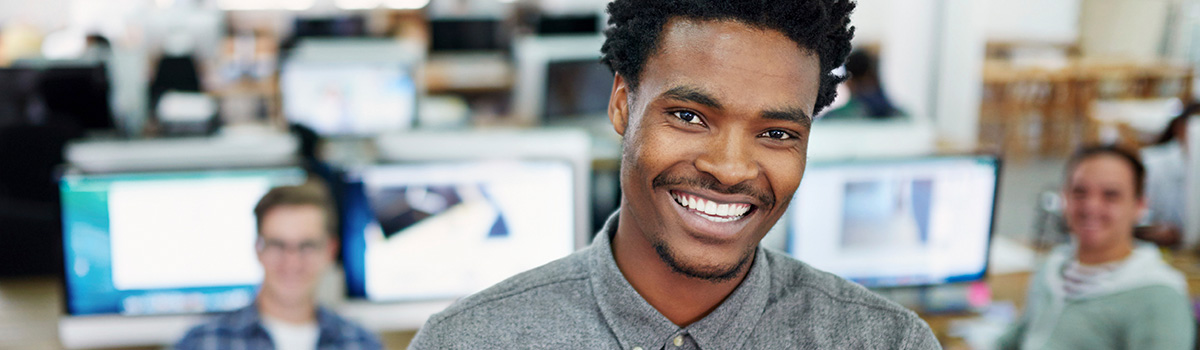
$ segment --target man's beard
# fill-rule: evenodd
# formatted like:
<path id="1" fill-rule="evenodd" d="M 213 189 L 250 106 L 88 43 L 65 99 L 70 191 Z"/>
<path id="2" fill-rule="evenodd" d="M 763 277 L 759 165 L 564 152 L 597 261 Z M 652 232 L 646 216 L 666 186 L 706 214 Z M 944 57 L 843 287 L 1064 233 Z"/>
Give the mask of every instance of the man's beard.
<path id="1" fill-rule="evenodd" d="M 727 281 L 737 276 L 753 259 L 756 247 L 752 247 L 745 252 L 735 264 L 720 266 L 706 266 L 690 265 L 678 259 L 675 253 L 661 239 L 654 239 L 652 243 L 661 260 L 677 273 L 690 277 L 716 283 Z M 705 176 L 689 177 L 661 174 L 653 179 L 651 187 L 656 189 L 679 185 L 696 188 L 707 189 L 718 193 L 743 195 L 758 199 L 761 207 L 754 210 L 768 210 L 774 208 L 776 203 L 774 195 L 769 190 L 757 188 L 750 184 L 744 183 L 731 186 L 722 186 L 713 176 Z"/>
<path id="2" fill-rule="evenodd" d="M 664 242 L 654 242 L 653 245 L 661 260 L 669 266 L 675 272 L 686 276 L 703 280 L 714 283 L 724 282 L 737 277 L 742 270 L 750 263 L 754 256 L 755 249 L 751 249 L 741 256 L 738 261 L 734 264 L 722 266 L 700 266 L 690 265 L 680 261 Z"/>

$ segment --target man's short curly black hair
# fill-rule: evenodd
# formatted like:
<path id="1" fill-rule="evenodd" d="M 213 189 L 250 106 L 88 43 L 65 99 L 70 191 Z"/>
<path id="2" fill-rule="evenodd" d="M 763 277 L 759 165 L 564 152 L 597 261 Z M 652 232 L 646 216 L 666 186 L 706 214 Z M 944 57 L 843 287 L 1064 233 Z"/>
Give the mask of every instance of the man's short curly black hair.
<path id="1" fill-rule="evenodd" d="M 605 42 L 602 48 L 602 62 L 626 79 L 631 90 L 636 90 L 641 72 L 647 60 L 657 49 L 658 41 L 665 24 L 672 19 L 678 18 L 700 20 L 731 20 L 754 27 L 779 31 L 799 45 L 801 49 L 815 53 L 819 58 L 822 74 L 813 115 L 831 103 L 836 95 L 836 85 L 846 78 L 832 74 L 832 70 L 842 65 L 850 51 L 854 28 L 849 25 L 849 17 L 855 6 L 851 0 L 616 0 L 607 5 L 610 16 Z"/>

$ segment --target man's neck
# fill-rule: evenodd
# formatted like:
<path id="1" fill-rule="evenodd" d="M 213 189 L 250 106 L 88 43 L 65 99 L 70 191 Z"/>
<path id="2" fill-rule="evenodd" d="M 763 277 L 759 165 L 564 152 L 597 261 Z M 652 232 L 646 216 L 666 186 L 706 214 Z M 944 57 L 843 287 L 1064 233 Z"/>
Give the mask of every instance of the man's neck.
<path id="1" fill-rule="evenodd" d="M 744 279 L 749 269 L 749 264 L 733 278 L 718 283 L 687 276 L 676 272 L 660 258 L 652 246 L 629 219 L 621 219 L 618 223 L 617 232 L 612 239 L 612 253 L 619 269 L 625 278 L 644 300 L 673 323 L 681 327 L 685 327 L 705 317 L 722 303 Z"/>
<path id="2" fill-rule="evenodd" d="M 1088 265 L 1098 265 L 1123 260 L 1132 254 L 1133 246 L 1133 242 L 1121 242 L 1110 246 L 1097 249 L 1093 248 L 1089 249 L 1082 247 L 1077 247 L 1076 252 L 1076 257 L 1081 264 Z"/>
<path id="3" fill-rule="evenodd" d="M 266 293 L 260 292 L 257 301 L 257 307 L 260 314 L 286 323 L 299 325 L 304 324 L 310 324 L 316 322 L 316 309 L 315 298 L 310 297 L 301 302 L 290 303 L 281 301 L 271 297 Z"/>

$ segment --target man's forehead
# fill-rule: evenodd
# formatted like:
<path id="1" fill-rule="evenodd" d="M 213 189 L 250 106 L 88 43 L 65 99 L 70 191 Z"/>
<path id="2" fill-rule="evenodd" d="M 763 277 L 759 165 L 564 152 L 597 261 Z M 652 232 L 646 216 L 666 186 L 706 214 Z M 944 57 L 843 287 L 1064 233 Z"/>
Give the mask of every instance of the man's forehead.
<path id="1" fill-rule="evenodd" d="M 1085 185 L 1092 185 L 1101 187 L 1105 189 L 1116 189 L 1133 191 L 1135 179 L 1134 171 L 1124 161 L 1113 156 L 1102 155 L 1083 160 L 1075 167 L 1069 180 L 1072 187 L 1079 187 Z"/>
<path id="2" fill-rule="evenodd" d="M 745 103 L 765 109 L 792 109 L 800 107 L 807 113 L 815 102 L 821 75 L 818 61 L 814 55 L 801 49 L 783 34 L 776 31 L 753 28 L 739 22 L 729 21 L 700 21 L 683 19 L 671 21 L 666 25 L 659 49 L 648 57 L 646 68 L 641 74 L 639 96 L 651 98 L 672 97 L 680 94 L 666 94 L 673 90 L 686 89 L 694 91 L 705 91 L 708 95 L 728 104 Z"/>
<path id="3" fill-rule="evenodd" d="M 648 55 L 648 59 L 667 53 L 717 53 L 740 56 L 745 55 L 790 60 L 797 65 L 808 59 L 818 59 L 818 55 L 813 51 L 800 45 L 778 30 L 756 26 L 733 20 L 705 20 L 682 18 L 675 18 L 665 23 L 655 50 Z M 758 46 L 746 43 L 749 41 L 760 42 L 769 42 L 773 45 Z"/>

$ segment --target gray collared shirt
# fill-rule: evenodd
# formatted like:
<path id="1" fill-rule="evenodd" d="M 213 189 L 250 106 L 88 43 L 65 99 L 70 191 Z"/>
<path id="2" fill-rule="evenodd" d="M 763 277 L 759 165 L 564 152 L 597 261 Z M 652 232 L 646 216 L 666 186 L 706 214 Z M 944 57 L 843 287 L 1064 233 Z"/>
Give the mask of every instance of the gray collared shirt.
<path id="1" fill-rule="evenodd" d="M 589 247 L 567 257 L 513 277 L 486 290 L 461 300 L 430 319 L 413 340 L 409 349 L 704 349 L 941 349 L 928 326 L 913 313 L 854 284 L 774 251 L 759 248 L 746 278 L 722 304 L 701 320 L 682 328 L 674 324 L 645 301 L 632 287 L 618 269 L 612 254 L 610 240 L 616 229 L 617 215 L 613 215 Z"/>

